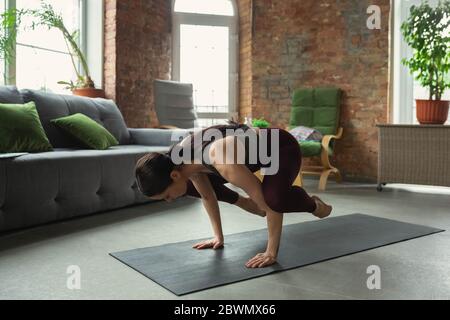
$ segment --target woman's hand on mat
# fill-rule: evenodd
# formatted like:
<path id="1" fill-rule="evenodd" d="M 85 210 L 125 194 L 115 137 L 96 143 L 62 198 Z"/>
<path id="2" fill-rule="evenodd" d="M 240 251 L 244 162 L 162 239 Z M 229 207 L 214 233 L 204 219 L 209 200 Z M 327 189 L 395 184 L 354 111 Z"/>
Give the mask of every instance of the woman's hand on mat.
<path id="1" fill-rule="evenodd" d="M 268 266 L 274 264 L 276 261 L 276 256 L 273 255 L 266 252 L 262 253 L 259 253 L 254 257 L 247 262 L 245 266 L 249 268 L 259 268 Z"/>
<path id="2" fill-rule="evenodd" d="M 205 249 L 209 248 L 218 249 L 223 247 L 224 241 L 224 240 L 217 237 L 214 238 L 209 240 L 205 240 L 195 244 L 193 247 L 193 248 L 200 249 Z"/>

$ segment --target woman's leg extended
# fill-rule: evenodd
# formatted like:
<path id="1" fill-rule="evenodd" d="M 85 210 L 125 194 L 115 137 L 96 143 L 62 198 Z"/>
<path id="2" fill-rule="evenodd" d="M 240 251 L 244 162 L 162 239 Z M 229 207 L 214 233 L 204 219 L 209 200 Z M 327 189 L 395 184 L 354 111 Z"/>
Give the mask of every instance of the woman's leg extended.
<path id="1" fill-rule="evenodd" d="M 264 176 L 262 184 L 263 193 L 267 204 L 275 211 L 284 213 L 293 212 L 308 212 L 312 213 L 316 208 L 315 200 L 309 196 L 303 188 L 296 186 L 291 186 L 297 176 L 301 166 L 301 153 L 300 148 L 297 142 L 293 143 L 285 142 L 288 138 L 284 138 L 280 132 L 279 166 L 278 172 L 274 175 L 268 175 Z"/>

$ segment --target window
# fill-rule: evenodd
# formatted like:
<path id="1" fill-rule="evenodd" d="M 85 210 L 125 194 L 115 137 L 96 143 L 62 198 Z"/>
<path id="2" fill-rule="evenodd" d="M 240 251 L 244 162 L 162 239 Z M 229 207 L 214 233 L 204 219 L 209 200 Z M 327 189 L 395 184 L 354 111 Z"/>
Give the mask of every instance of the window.
<path id="1" fill-rule="evenodd" d="M 8 74 L 5 82 L 8 84 L 14 84 L 21 88 L 38 89 L 60 93 L 67 93 L 63 85 L 56 83 L 61 80 L 67 81 L 76 79 L 76 75 L 65 40 L 60 31 L 53 28 L 48 30 L 46 27 L 38 27 L 34 30 L 28 30 L 25 32 L 19 32 L 16 41 L 16 50 L 15 61 L 12 61 L 12 65 L 6 67 Z M 82 31 L 82 6 L 84 0 L 47 0 L 44 2 L 51 5 L 56 12 L 61 14 L 65 25 L 70 32 L 77 29 Z M 41 0 L 7 0 L 6 4 L 8 8 L 16 7 L 18 9 L 35 9 L 39 8 L 41 4 Z M 22 26 L 30 26 L 31 22 L 30 17 L 25 17 L 22 21 Z M 80 69 L 77 61 L 75 60 L 77 68 Z"/>
<path id="2" fill-rule="evenodd" d="M 35 29 L 25 32 L 19 32 L 16 45 L 16 85 L 20 88 L 25 88 L 40 89 L 48 91 L 65 93 L 64 87 L 56 82 L 63 80 L 68 81 L 76 77 L 67 46 L 63 37 L 60 31 L 53 28 L 49 30 L 45 27 L 39 27 Z M 80 0 L 46 0 L 47 3 L 53 6 L 55 12 L 61 13 L 65 25 L 70 32 L 80 28 Z M 16 9 L 38 9 L 40 6 L 40 1 L 36 0 L 16 0 Z M 30 19 L 28 18 L 23 21 L 27 26 L 31 23 Z"/>
<path id="3" fill-rule="evenodd" d="M 177 81 L 193 84 L 194 92 L 194 105 L 202 127 L 224 122 L 231 117 L 236 117 L 237 87 L 237 16 L 235 6 L 231 0 L 217 0 L 213 1 L 195 0 L 176 0 L 174 4 L 173 17 L 174 44 L 173 59 L 173 71 L 172 78 Z"/>
<path id="4" fill-rule="evenodd" d="M 230 0 L 225 1 L 217 0 L 210 1 L 200 0 L 179 0 L 181 1 L 176 1 L 174 9 L 175 12 L 193 13 L 206 14 L 218 15 L 233 16 L 234 14 L 233 5 Z"/>
<path id="5" fill-rule="evenodd" d="M 429 89 L 421 86 L 409 72 L 409 70 L 406 66 L 402 65 L 401 60 L 412 55 L 412 51 L 403 39 L 400 29 L 401 24 L 407 19 L 411 5 L 420 5 L 421 0 L 411 0 L 407 1 L 394 1 L 394 25 L 393 76 L 393 103 L 392 118 L 394 123 L 413 124 L 417 124 L 415 99 L 429 99 Z M 450 90 L 446 90 L 441 100 L 450 100 Z M 429 0 L 430 5 L 436 5 L 439 0 Z M 450 116 L 446 124 L 450 124 Z M 447 34 L 450 35 L 450 29 Z"/>

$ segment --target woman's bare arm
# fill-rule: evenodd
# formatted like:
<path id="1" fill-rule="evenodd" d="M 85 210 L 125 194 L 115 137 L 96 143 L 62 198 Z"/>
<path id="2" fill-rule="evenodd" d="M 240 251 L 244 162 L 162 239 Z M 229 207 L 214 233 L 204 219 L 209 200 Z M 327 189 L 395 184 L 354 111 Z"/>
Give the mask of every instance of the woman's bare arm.
<path id="1" fill-rule="evenodd" d="M 242 188 L 259 207 L 266 212 L 266 216 L 268 227 L 268 242 L 266 252 L 267 252 L 275 257 L 277 256 L 281 236 L 283 216 L 283 213 L 276 212 L 267 205 L 264 199 L 261 186 L 261 182 L 259 180 L 245 165 L 239 164 L 226 164 L 224 165 L 215 165 L 220 174 L 224 176 L 228 181 L 238 187 Z"/>
<path id="2" fill-rule="evenodd" d="M 210 181 L 206 174 L 200 173 L 190 178 L 194 186 L 197 190 L 201 196 L 203 204 L 209 216 L 213 231 L 216 238 L 223 244 L 224 239 L 221 222 L 220 211 L 218 204 L 218 200 Z"/>
<path id="3" fill-rule="evenodd" d="M 260 180 L 243 164 L 237 163 L 238 156 L 237 156 L 239 149 L 243 148 L 243 144 L 237 139 L 229 135 L 228 137 L 214 141 L 211 145 L 209 152 L 209 156 L 213 165 L 224 178 L 229 182 L 245 191 L 255 203 L 259 206 L 261 210 L 272 210 L 266 203 L 262 192 L 262 188 Z M 231 148 L 235 148 L 233 152 L 234 157 L 230 156 L 229 157 Z"/>
<path id="4" fill-rule="evenodd" d="M 234 163 L 228 158 L 228 163 L 223 163 L 226 161 L 221 161 L 221 156 L 217 157 L 215 156 L 225 154 L 224 160 L 226 157 L 226 151 L 235 148 L 234 156 L 239 148 L 237 144 L 242 143 L 238 140 L 230 136 L 216 141 L 211 145 L 210 152 L 210 157 L 214 166 L 225 179 L 234 185 L 243 189 L 260 208 L 260 209 L 265 211 L 268 225 L 268 242 L 266 252 L 275 257 L 277 256 L 280 240 L 282 228 L 283 214 L 276 212 L 269 207 L 265 201 L 262 190 L 261 182 L 244 164 Z"/>

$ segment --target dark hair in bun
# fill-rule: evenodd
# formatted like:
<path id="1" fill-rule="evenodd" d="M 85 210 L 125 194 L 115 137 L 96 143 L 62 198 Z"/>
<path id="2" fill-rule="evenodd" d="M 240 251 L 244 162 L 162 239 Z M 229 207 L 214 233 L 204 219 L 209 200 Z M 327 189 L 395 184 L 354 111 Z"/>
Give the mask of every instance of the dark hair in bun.
<path id="1" fill-rule="evenodd" d="M 160 194 L 166 190 L 173 181 L 170 175 L 171 171 L 176 167 L 167 153 L 152 152 L 145 155 L 138 160 L 135 169 L 136 182 L 139 189 L 143 194 L 149 197 Z"/>

